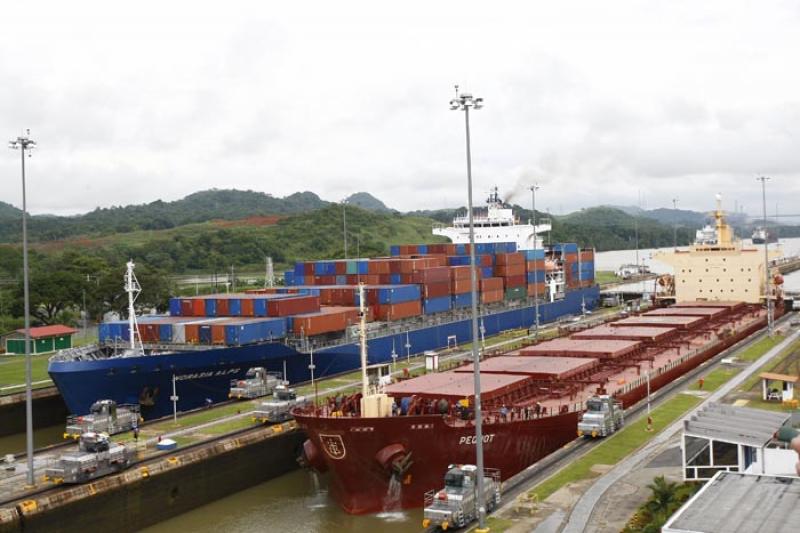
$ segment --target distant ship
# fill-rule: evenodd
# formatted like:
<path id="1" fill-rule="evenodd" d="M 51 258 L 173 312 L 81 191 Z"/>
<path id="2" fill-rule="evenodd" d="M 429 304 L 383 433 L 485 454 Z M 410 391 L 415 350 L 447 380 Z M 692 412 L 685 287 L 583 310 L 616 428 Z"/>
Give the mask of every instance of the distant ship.
<path id="1" fill-rule="evenodd" d="M 48 371 L 72 414 L 85 414 L 98 399 L 112 399 L 121 404 L 139 403 L 144 418 L 164 417 L 175 409 L 186 410 L 227 399 L 230 380 L 243 379 L 250 368 L 261 367 L 280 373 L 292 383 L 310 381 L 310 353 L 313 349 L 315 377 L 339 374 L 358 368 L 360 361 L 358 338 L 353 331 L 354 293 L 362 282 L 377 299 L 369 304 L 374 317 L 367 335 L 370 363 L 382 363 L 468 341 L 471 337 L 469 279 L 451 279 L 455 271 L 469 264 L 468 245 L 463 243 L 464 221 L 457 217 L 451 228 L 435 227 L 434 233 L 452 238 L 449 244 L 391 246 L 391 257 L 321 261 L 300 261 L 284 275 L 286 286 L 267 291 L 274 294 L 236 294 L 170 299 L 170 316 L 143 316 L 140 320 L 101 324 L 100 345 L 64 350 L 51 357 Z M 528 328 L 535 322 L 533 295 L 538 294 L 540 322 L 549 322 L 596 307 L 600 291 L 594 282 L 594 254 L 591 250 L 578 253 L 577 245 L 556 243 L 545 247 L 534 247 L 533 226 L 519 223 L 509 208 L 504 207 L 495 193 L 489 202 L 480 241 L 476 245 L 481 271 L 481 323 L 486 337 L 509 329 Z M 308 296 L 317 298 L 315 307 L 275 314 L 271 310 L 281 298 L 298 300 Z M 508 255 L 521 250 L 524 257 L 521 264 L 505 264 Z M 448 281 L 437 284 L 429 279 L 436 268 Z M 549 224 L 540 223 L 536 233 L 549 231 Z M 135 318 L 133 302 L 129 303 L 129 315 Z"/>
<path id="2" fill-rule="evenodd" d="M 764 227 L 756 227 L 752 234 L 752 244 L 758 244 L 773 243 L 778 242 L 776 234 Z"/>

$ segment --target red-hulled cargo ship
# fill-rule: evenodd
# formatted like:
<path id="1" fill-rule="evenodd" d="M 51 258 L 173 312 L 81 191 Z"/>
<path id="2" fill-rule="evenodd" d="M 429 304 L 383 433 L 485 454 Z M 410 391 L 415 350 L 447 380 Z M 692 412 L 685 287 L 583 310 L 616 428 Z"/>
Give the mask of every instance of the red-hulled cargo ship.
<path id="1" fill-rule="evenodd" d="M 628 407 L 646 396 L 647 373 L 654 391 L 766 325 L 764 307 L 736 302 L 681 303 L 610 323 L 504 354 L 488 354 L 481 366 L 484 456 L 486 467 L 499 469 L 504 480 L 531 465 L 576 437 L 577 423 L 587 398 L 598 393 L 611 394 Z M 309 435 L 304 445 L 304 460 L 316 470 L 331 472 L 332 494 L 347 512 L 357 514 L 378 512 L 392 508 L 421 507 L 424 493 L 438 486 L 449 464 L 475 462 L 475 430 L 472 418 L 472 364 L 454 369 L 394 383 L 383 391 L 394 404 L 383 416 L 361 416 L 361 393 L 338 402 L 330 398 L 327 405 L 295 410 L 296 419 Z"/>

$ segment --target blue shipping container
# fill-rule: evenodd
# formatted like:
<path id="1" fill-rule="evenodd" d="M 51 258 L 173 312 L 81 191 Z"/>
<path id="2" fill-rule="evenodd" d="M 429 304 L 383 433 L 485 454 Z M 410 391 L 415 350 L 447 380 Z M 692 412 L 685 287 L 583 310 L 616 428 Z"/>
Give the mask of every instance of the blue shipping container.
<path id="1" fill-rule="evenodd" d="M 298 276 L 303 276 L 305 273 L 304 267 L 304 263 L 302 262 L 296 262 L 294 266 L 294 268 L 293 273 Z"/>
<path id="2" fill-rule="evenodd" d="M 420 299 L 421 296 L 420 285 L 398 285 L 388 288 L 382 288 L 378 289 L 378 298 L 380 304 L 390 304 L 406 302 Z"/>
<path id="3" fill-rule="evenodd" d="M 292 271 L 286 271 L 284 274 L 284 281 L 287 286 L 290 286 L 295 285 L 296 274 Z"/>
<path id="4" fill-rule="evenodd" d="M 457 308 L 466 307 L 470 306 L 472 301 L 471 294 L 470 292 L 462 294 L 457 294 L 453 296 L 453 308 Z"/>
<path id="5" fill-rule="evenodd" d="M 241 299 L 237 298 L 232 298 L 228 300 L 229 308 L 229 316 L 241 316 Z"/>
<path id="6" fill-rule="evenodd" d="M 335 281 L 336 285 L 343 285 L 347 284 L 347 276 L 345 275 L 337 275 Z"/>
<path id="7" fill-rule="evenodd" d="M 369 262 L 368 260 L 360 260 L 357 265 L 358 267 L 358 274 L 364 275 L 368 274 L 368 270 Z"/>
<path id="8" fill-rule="evenodd" d="M 545 272 L 542 270 L 538 270 L 535 272 L 527 272 L 527 284 L 541 283 L 545 281 Z"/>
<path id="9" fill-rule="evenodd" d="M 390 274 L 390 282 L 393 284 L 400 284 L 401 282 L 401 274 Z"/>
<path id="10" fill-rule="evenodd" d="M 254 315 L 262 317 L 267 315 L 267 298 L 254 298 L 253 303 Z"/>
<path id="11" fill-rule="evenodd" d="M 204 300 L 205 308 L 205 316 L 212 317 L 216 316 L 216 298 L 208 298 Z"/>
<path id="12" fill-rule="evenodd" d="M 448 256 L 447 261 L 448 261 L 448 265 L 453 266 L 464 266 L 470 264 L 470 257 L 468 256 L 458 255 L 460 256 Z"/>
<path id="13" fill-rule="evenodd" d="M 526 261 L 540 260 L 545 258 L 545 253 L 543 249 L 536 249 L 534 250 L 526 250 L 522 252 L 525 256 Z"/>
<path id="14" fill-rule="evenodd" d="M 208 345 L 212 344 L 212 329 L 211 325 L 199 325 L 199 343 Z"/>
<path id="15" fill-rule="evenodd" d="M 464 255 L 467 253 L 465 244 L 456 244 L 456 254 L 460 255 Z"/>
<path id="16" fill-rule="evenodd" d="M 441 296 L 443 297 L 430 298 L 423 301 L 423 314 L 429 314 L 447 311 L 451 308 L 451 296 Z"/>
<path id="17" fill-rule="evenodd" d="M 169 311 L 170 315 L 175 316 L 180 316 L 181 313 L 180 298 L 170 298 L 169 303 Z"/>
<path id="18" fill-rule="evenodd" d="M 172 324 L 160 324 L 159 327 L 159 340 L 162 342 L 172 342 Z"/>
<path id="19" fill-rule="evenodd" d="M 394 245 L 390 246 L 390 255 L 393 256 L 399 256 L 400 254 L 400 249 L 399 245 Z"/>
<path id="20" fill-rule="evenodd" d="M 483 278 L 488 278 L 493 277 L 493 267 L 489 266 L 491 267 L 482 267 L 481 269 L 481 273 Z"/>
<path id="21" fill-rule="evenodd" d="M 417 245 L 417 253 L 420 254 L 427 254 L 428 252 L 428 246 L 423 244 L 419 244 L 421 245 Z"/>

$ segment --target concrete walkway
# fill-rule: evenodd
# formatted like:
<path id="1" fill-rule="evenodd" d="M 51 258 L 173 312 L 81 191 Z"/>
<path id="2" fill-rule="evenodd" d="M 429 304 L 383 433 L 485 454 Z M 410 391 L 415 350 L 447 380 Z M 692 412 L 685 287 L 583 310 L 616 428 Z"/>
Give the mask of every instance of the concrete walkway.
<path id="1" fill-rule="evenodd" d="M 796 331 L 753 363 L 715 391 L 696 407 L 657 435 L 642 448 L 619 463 L 605 475 L 599 478 L 583 495 L 574 507 L 562 532 L 567 533 L 581 533 L 586 530 L 593 511 L 601 498 L 611 486 L 640 465 L 643 461 L 655 453 L 674 435 L 683 428 L 683 420 L 697 411 L 706 403 L 718 401 L 741 384 L 767 362 L 800 337 L 800 331 Z"/>

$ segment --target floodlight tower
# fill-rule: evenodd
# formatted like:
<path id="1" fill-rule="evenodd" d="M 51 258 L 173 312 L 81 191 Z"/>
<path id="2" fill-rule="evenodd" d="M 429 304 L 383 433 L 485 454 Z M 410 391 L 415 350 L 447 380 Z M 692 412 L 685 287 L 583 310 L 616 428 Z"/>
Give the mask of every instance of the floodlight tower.
<path id="1" fill-rule="evenodd" d="M 468 205 L 470 256 L 471 291 L 472 333 L 472 351 L 474 374 L 475 430 L 476 444 L 477 491 L 479 518 L 479 529 L 485 529 L 486 514 L 484 492 L 483 440 L 482 433 L 481 406 L 480 364 L 478 344 L 479 334 L 477 314 L 477 294 L 476 287 L 477 283 L 473 203 L 469 113 L 471 108 L 475 110 L 481 109 L 483 105 L 483 98 L 474 97 L 469 93 L 459 93 L 456 85 L 456 96 L 450 102 L 450 110 L 464 111 L 465 121 Z"/>
<path id="2" fill-rule="evenodd" d="M 29 128 L 25 134 L 9 141 L 9 149 L 20 150 L 21 158 L 22 200 L 23 275 L 25 348 L 26 396 L 26 443 L 27 465 L 27 483 L 30 487 L 35 485 L 33 458 L 33 434 L 32 411 L 32 365 L 30 349 L 30 313 L 28 263 L 27 221 L 25 159 L 26 153 L 31 158 L 31 152 L 36 146 L 36 142 L 28 137 L 30 133 Z"/>

